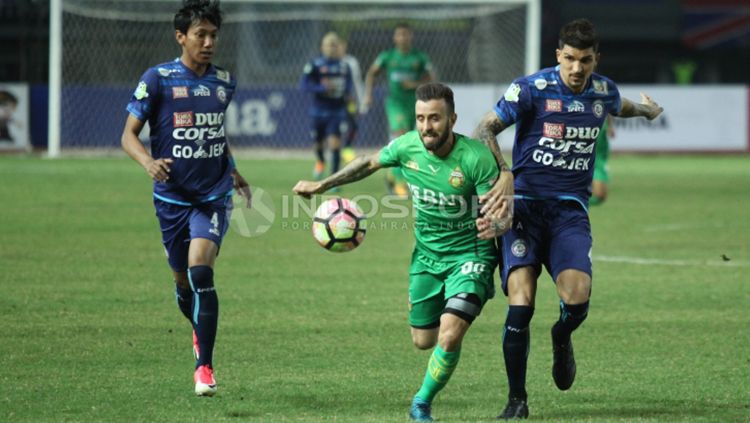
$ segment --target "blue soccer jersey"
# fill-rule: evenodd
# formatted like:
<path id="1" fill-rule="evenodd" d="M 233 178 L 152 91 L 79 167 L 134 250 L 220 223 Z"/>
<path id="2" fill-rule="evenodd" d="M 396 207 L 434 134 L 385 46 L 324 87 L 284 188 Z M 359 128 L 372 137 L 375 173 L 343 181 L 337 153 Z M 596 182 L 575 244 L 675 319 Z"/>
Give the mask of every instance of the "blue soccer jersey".
<path id="1" fill-rule="evenodd" d="M 534 74 L 516 79 L 493 109 L 505 126 L 516 124 L 516 133 L 512 156 L 515 192 L 519 198 L 549 198 L 572 199 L 587 207 L 594 168 L 594 153 L 595 141 L 608 114 L 617 115 L 621 107 L 620 94 L 615 84 L 606 77 L 593 73 L 582 93 L 574 94 L 562 81 L 558 67 L 544 69 Z"/>
<path id="2" fill-rule="evenodd" d="M 306 64 L 300 86 L 305 91 L 313 93 L 313 100 L 309 112 L 311 117 L 319 118 L 338 117 L 346 117 L 347 102 L 352 95 L 353 85 L 351 72 L 347 64 L 340 60 L 320 56 Z"/>
<path id="3" fill-rule="evenodd" d="M 165 182 L 154 182 L 154 197 L 166 202 L 182 205 L 193 205 L 208 202 L 231 194 L 233 182 L 231 176 L 232 166 L 228 158 L 224 124 L 225 113 L 235 91 L 236 83 L 228 71 L 210 65 L 204 74 L 199 76 L 177 59 L 175 61 L 158 65 L 147 70 L 143 75 L 127 107 L 127 111 L 141 121 L 149 123 L 150 131 L 151 154 L 154 159 L 169 158 L 174 161 L 170 166 L 169 180 Z"/>

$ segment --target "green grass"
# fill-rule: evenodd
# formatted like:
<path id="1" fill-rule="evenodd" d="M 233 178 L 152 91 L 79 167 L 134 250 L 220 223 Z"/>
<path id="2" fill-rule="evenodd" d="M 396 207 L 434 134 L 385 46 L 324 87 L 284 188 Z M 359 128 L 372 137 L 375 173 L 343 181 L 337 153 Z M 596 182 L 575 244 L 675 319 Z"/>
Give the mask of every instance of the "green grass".
<path id="1" fill-rule="evenodd" d="M 371 230 L 363 246 L 349 254 L 331 254 L 316 246 L 303 219 L 281 219 L 282 199 L 297 179 L 308 177 L 311 161 L 243 160 L 238 165 L 250 182 L 264 189 L 276 205 L 276 221 L 268 234 L 247 238 L 230 229 L 215 270 L 222 311 L 216 357 L 220 394 L 211 399 L 193 397 L 189 327 L 174 304 L 170 272 L 163 255 L 147 177 L 136 164 L 126 159 L 54 160 L 0 156 L 0 225 L 0 370 L 0 421 L 155 421 L 404 421 L 410 399 L 420 384 L 429 354 L 412 348 L 406 320 L 407 267 L 412 243 L 411 232 L 399 229 Z M 551 352 L 547 331 L 558 315 L 555 292 L 546 273 L 540 280 L 528 373 L 531 417 L 540 420 L 637 421 L 742 421 L 750 417 L 750 203 L 750 157 L 615 156 L 612 161 L 611 199 L 591 212 L 594 235 L 594 286 L 590 317 L 574 336 L 579 371 L 575 386 L 568 392 L 557 391 L 550 377 Z M 503 407 L 507 393 L 500 339 L 506 300 L 501 296 L 490 302 L 466 338 L 459 369 L 434 404 L 433 414 L 444 422 L 489 421 Z M 382 192 L 382 177 L 378 175 L 343 190 L 344 196 Z"/>

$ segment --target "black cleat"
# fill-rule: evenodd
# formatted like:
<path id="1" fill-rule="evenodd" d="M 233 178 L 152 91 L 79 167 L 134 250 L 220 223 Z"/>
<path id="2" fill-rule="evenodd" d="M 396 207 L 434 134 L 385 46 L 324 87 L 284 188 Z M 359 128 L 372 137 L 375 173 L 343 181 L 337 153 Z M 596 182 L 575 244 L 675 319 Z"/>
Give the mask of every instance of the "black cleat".
<path id="1" fill-rule="evenodd" d="M 529 414 L 527 400 L 518 398 L 510 398 L 505 408 L 501 414 L 496 417 L 497 420 L 526 419 Z"/>
<path id="2" fill-rule="evenodd" d="M 552 375 L 557 388 L 563 391 L 569 389 L 572 385 L 575 379 L 576 371 L 576 366 L 572 342 L 569 340 L 567 344 L 561 345 L 556 344 L 553 337 L 553 358 Z"/>

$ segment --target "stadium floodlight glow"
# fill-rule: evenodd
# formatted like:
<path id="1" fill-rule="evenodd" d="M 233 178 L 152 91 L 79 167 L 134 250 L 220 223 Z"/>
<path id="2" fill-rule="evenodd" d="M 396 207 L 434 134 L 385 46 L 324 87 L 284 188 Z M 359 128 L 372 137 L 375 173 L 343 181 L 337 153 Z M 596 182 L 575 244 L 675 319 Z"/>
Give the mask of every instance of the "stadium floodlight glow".
<path id="1" fill-rule="evenodd" d="M 293 120 L 283 121 L 278 116 L 297 115 L 300 111 L 287 109 L 296 99 L 297 86 L 304 64 L 318 53 L 320 37 L 328 30 L 337 30 L 348 40 L 349 53 L 358 58 L 363 69 L 367 68 L 379 52 L 392 46 L 392 28 L 397 22 L 408 21 L 415 29 L 414 47 L 429 53 L 439 79 L 449 84 L 506 84 L 516 77 L 535 72 L 539 67 L 541 31 L 541 0 L 298 0 L 284 1 L 262 0 L 222 0 L 224 15 L 219 46 L 214 61 L 234 74 L 238 81 L 238 94 L 227 112 L 226 130 L 235 146 L 307 148 L 306 130 L 291 130 L 294 125 L 306 125 Z M 171 23 L 179 0 L 50 0 L 50 35 L 48 153 L 51 157 L 83 151 L 104 151 L 118 149 L 126 115 L 125 106 L 142 73 L 149 67 L 174 59 L 180 54 Z M 369 127 L 362 127 L 361 134 L 366 134 Z"/>

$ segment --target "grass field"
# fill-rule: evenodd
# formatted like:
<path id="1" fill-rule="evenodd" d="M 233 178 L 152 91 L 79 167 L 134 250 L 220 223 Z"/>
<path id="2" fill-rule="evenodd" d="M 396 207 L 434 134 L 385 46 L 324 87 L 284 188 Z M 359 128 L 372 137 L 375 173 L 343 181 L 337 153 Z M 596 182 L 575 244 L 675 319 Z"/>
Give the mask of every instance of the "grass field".
<path id="1" fill-rule="evenodd" d="M 309 176 L 311 160 L 242 160 L 237 164 L 251 183 L 263 189 L 276 208 L 274 226 L 262 236 L 244 237 L 229 231 L 215 270 L 222 313 L 215 362 L 220 395 L 211 399 L 193 397 L 190 328 L 174 304 L 172 280 L 161 247 L 146 174 L 128 159 L 51 159 L 0 157 L 0 217 L 0 319 L 0 421 L 103 422 L 276 421 L 405 422 L 408 404 L 422 380 L 429 354 L 412 348 L 406 320 L 407 267 L 412 243 L 411 233 L 397 225 L 370 231 L 363 246 L 349 254 L 332 254 L 316 246 L 303 219 L 284 219 L 283 202 L 295 180 Z M 555 293 L 546 273 L 540 280 L 528 373 L 531 418 L 538 420 L 629 421 L 748 421 L 750 412 L 750 157 L 614 156 L 610 201 L 591 211 L 594 236 L 594 288 L 589 318 L 574 336 L 579 371 L 575 386 L 568 392 L 559 392 L 552 383 L 549 328 L 558 315 Z M 502 295 L 489 303 L 465 340 L 461 363 L 447 388 L 436 399 L 432 414 L 443 422 L 489 421 L 502 409 L 507 393 L 500 339 L 506 306 Z M 378 175 L 344 189 L 343 196 L 382 192 L 382 177 Z"/>

